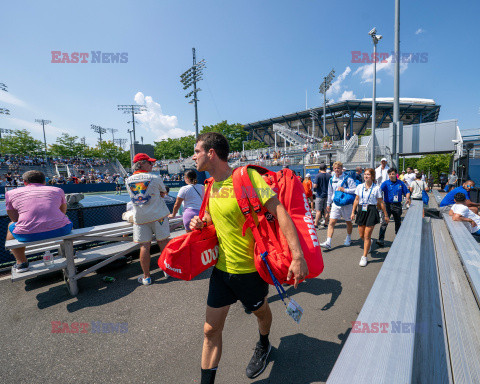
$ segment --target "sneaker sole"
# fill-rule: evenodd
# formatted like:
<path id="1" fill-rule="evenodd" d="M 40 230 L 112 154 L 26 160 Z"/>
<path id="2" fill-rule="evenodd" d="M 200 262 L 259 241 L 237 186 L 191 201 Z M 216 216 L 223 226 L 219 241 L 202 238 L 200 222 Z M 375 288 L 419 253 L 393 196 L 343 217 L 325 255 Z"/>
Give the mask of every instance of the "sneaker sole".
<path id="1" fill-rule="evenodd" d="M 17 273 L 21 273 L 26 272 L 30 270 L 30 267 L 26 268 L 18 269 L 14 269 L 14 272 Z"/>
<path id="2" fill-rule="evenodd" d="M 257 377 L 264 372 L 268 363 L 268 359 L 271 351 L 271 345 L 270 343 L 269 348 L 267 354 L 267 356 L 265 360 L 264 364 L 261 370 L 254 375 L 248 378 L 253 379 Z"/>

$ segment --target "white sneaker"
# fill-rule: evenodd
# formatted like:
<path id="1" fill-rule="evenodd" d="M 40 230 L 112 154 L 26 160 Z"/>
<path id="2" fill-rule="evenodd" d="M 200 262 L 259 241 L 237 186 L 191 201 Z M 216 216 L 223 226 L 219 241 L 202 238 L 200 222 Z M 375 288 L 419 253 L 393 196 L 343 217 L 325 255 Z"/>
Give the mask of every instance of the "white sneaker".
<path id="1" fill-rule="evenodd" d="M 362 256 L 360 261 L 359 264 L 360 266 L 365 267 L 367 264 L 367 257 L 363 256 Z"/>
<path id="2" fill-rule="evenodd" d="M 325 219 L 322 219 L 320 223 L 320 225 L 324 225 L 325 223 Z"/>
<path id="3" fill-rule="evenodd" d="M 346 246 L 350 246 L 351 244 L 351 239 L 347 238 L 346 237 L 344 244 Z"/>
<path id="4" fill-rule="evenodd" d="M 320 245 L 321 247 L 327 249 L 325 250 L 330 250 L 331 248 L 331 244 L 326 241 L 322 243 L 320 243 Z"/>

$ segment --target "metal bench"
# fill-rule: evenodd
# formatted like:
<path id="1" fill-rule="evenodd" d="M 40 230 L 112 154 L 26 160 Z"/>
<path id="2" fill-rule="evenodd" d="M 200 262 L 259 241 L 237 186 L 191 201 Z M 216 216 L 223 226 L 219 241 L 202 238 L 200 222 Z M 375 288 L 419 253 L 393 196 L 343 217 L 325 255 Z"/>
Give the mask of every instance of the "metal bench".
<path id="1" fill-rule="evenodd" d="M 443 198 L 440 195 L 439 191 L 435 189 L 434 190 L 433 188 L 432 193 L 436 202 L 439 208 L 441 202 Z"/>
<path id="2" fill-rule="evenodd" d="M 131 252 L 139 248 L 139 244 L 131 242 L 131 237 L 123 237 L 132 234 L 133 228 L 132 224 L 123 221 L 115 223 L 72 230 L 69 234 L 61 237 L 26 243 L 15 240 L 10 240 L 5 243 L 5 249 L 12 249 L 26 247 L 26 252 L 35 253 L 47 250 L 59 249 L 59 257 L 55 258 L 53 265 L 45 266 L 42 260 L 30 263 L 30 270 L 22 273 L 17 273 L 12 270 L 11 280 L 16 281 L 34 277 L 58 270 L 63 270 L 65 282 L 71 294 L 75 296 L 78 292 L 78 286 L 77 281 L 81 278 Z M 114 242 L 74 253 L 74 245 L 95 241 Z M 76 266 L 100 259 L 104 260 L 77 274 Z M 182 218 L 177 218 L 170 221 L 171 230 L 177 228 Z M 174 237 L 184 233 L 183 229 L 171 232 Z"/>
<path id="3" fill-rule="evenodd" d="M 480 335 L 478 331 L 480 327 L 480 312 L 459 258 L 444 220 L 433 220 L 432 225 L 438 271 L 439 286 L 441 291 L 441 306 L 445 321 L 446 352 L 451 363 L 449 374 L 449 381 L 456 383 L 480 383 Z M 470 232 L 466 234 L 471 237 Z"/>

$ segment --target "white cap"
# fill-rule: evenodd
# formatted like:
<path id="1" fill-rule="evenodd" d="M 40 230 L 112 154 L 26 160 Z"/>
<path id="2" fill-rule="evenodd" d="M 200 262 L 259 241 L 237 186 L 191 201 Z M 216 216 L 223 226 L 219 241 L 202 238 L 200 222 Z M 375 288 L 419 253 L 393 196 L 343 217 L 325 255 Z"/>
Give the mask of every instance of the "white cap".
<path id="1" fill-rule="evenodd" d="M 387 161 L 387 159 L 386 158 L 382 158 L 381 161 Z"/>
<path id="2" fill-rule="evenodd" d="M 310 177 L 312 176 L 308 173 L 304 176 L 306 177 Z"/>

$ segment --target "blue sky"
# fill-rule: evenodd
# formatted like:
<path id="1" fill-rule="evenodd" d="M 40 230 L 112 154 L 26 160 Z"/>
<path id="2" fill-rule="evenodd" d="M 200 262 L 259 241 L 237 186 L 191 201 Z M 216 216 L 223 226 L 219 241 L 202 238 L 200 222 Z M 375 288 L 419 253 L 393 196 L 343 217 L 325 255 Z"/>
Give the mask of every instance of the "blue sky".
<path id="1" fill-rule="evenodd" d="M 368 32 L 375 26 L 383 37 L 377 51 L 390 53 L 393 49 L 394 1 L 283 1 L 219 1 L 146 0 L 139 1 L 26 1 L 8 2 L 2 5 L 0 73 L 0 83 L 7 84 L 9 92 L 0 92 L 0 107 L 10 108 L 11 118 L 0 114 L 0 128 L 28 128 L 36 138 L 42 138 L 41 127 L 33 121 L 42 117 L 53 122 L 47 129 L 47 142 L 51 143 L 63 132 L 87 138 L 87 143 L 94 144 L 97 140 L 89 124 L 118 129 L 115 138 L 128 138 L 129 117 L 116 110 L 117 104 L 147 103 L 150 112 L 138 118 L 143 122 L 137 128 L 137 140 L 143 135 L 145 144 L 164 137 L 176 137 L 193 132 L 194 110 L 186 98 L 178 77 L 192 64 L 191 48 L 196 47 L 198 59 L 205 59 L 207 63 L 199 95 L 199 119 L 201 127 L 221 121 L 248 123 L 305 109 L 305 91 L 308 91 L 308 107 L 322 105 L 318 88 L 323 76 L 335 67 L 337 76 L 344 75 L 329 95 L 331 99 L 372 97 L 372 82 L 368 64 L 352 63 L 352 51 L 371 52 L 372 44 Z M 402 66 L 400 97 L 433 98 L 441 107 L 440 120 L 458 119 L 461 129 L 480 128 L 480 83 L 478 73 L 479 51 L 478 2 L 402 1 L 401 52 L 428 53 L 428 63 L 411 63 Z M 51 51 L 72 52 L 128 52 L 128 63 L 90 63 L 82 64 L 52 63 Z M 377 97 L 393 97 L 393 64 L 382 64 L 378 71 Z"/>

